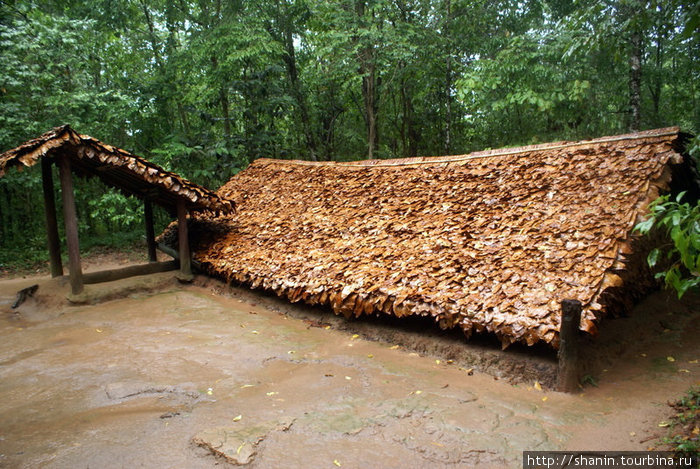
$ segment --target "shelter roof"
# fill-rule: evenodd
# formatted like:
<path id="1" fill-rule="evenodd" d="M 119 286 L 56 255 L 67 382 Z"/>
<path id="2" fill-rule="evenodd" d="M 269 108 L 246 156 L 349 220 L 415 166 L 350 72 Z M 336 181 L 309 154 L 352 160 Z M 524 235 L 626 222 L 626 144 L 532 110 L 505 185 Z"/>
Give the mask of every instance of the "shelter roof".
<path id="1" fill-rule="evenodd" d="M 109 186 L 114 187 L 129 195 L 134 195 L 140 198 L 147 198 L 153 202 L 171 210 L 175 207 L 178 199 L 183 199 L 189 211 L 206 211 L 228 213 L 234 211 L 234 204 L 205 188 L 193 183 L 142 158 L 126 151 L 101 142 L 93 137 L 79 134 L 67 125 L 52 129 L 44 134 L 0 155 L 0 177 L 4 176 L 7 170 L 12 167 L 26 167 L 33 166 L 42 158 L 52 159 L 60 155 L 70 158 L 73 171 L 82 176 L 96 176 Z"/>
<path id="2" fill-rule="evenodd" d="M 237 204 L 236 216 L 200 217 L 194 231 L 193 255 L 212 274 L 256 288 L 265 288 L 294 301 L 327 305 L 346 316 L 367 314 L 420 315 L 433 317 L 443 328 L 459 327 L 467 333 L 486 330 L 497 334 L 505 345 L 518 341 L 532 345 L 540 340 L 557 347 L 561 299 L 579 299 L 584 307 L 580 329 L 594 333 L 599 318 L 615 309 L 625 280 L 632 286 L 643 262 L 631 263 L 631 255 L 640 251 L 632 228 L 647 214 L 647 204 L 668 188 L 674 168 L 689 164 L 680 151 L 684 138 L 677 127 L 579 142 L 562 142 L 472 153 L 458 156 L 329 163 L 259 159 L 219 189 L 218 195 Z"/>

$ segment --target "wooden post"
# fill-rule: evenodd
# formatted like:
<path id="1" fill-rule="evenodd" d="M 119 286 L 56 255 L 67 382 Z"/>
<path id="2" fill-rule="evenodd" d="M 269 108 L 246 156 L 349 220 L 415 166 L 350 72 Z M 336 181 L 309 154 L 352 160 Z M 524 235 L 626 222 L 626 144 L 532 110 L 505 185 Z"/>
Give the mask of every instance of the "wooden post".
<path id="1" fill-rule="evenodd" d="M 578 388 L 578 348 L 579 342 L 578 337 L 582 306 L 578 300 L 563 300 L 561 303 L 562 312 L 559 336 L 560 340 L 558 355 L 558 375 L 557 390 L 561 392 L 575 392 Z"/>
<path id="2" fill-rule="evenodd" d="M 149 262 L 157 262 L 156 246 L 154 230 L 153 217 L 152 205 L 150 201 L 144 198 L 144 213 L 146 232 L 146 238 L 148 250 L 148 258 Z"/>
<path id="3" fill-rule="evenodd" d="M 63 275 L 63 271 L 60 248 L 60 240 L 58 230 L 56 211 L 51 163 L 46 157 L 41 157 L 42 180 L 47 236 L 47 240 L 49 255 L 51 276 L 55 278 Z"/>
<path id="4" fill-rule="evenodd" d="M 64 155 L 59 158 L 59 173 L 60 177 L 66 238 L 68 250 L 70 277 L 71 291 L 73 295 L 77 295 L 83 292 L 83 285 L 82 270 L 80 262 L 78 227 L 74 195 L 70 161 L 68 157 Z"/>
<path id="5" fill-rule="evenodd" d="M 179 252 L 180 270 L 180 274 L 183 280 L 187 280 L 192 278 L 191 261 L 188 233 L 187 220 L 187 211 L 184 199 L 178 198 L 177 204 L 178 226 Z"/>

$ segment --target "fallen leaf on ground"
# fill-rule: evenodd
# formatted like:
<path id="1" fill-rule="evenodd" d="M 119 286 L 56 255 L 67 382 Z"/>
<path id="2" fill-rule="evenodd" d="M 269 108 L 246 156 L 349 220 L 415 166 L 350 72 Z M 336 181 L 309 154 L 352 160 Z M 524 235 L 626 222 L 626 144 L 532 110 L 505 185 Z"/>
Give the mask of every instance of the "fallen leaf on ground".
<path id="1" fill-rule="evenodd" d="M 96 329 L 95 328 L 96 332 L 101 333 L 104 331 L 101 329 Z"/>
<path id="2" fill-rule="evenodd" d="M 533 385 L 534 389 L 539 390 L 537 391 L 542 391 L 542 388 L 539 382 L 536 380 Z"/>
<path id="3" fill-rule="evenodd" d="M 240 421 L 242 419 L 242 415 L 239 415 L 235 417 L 232 420 L 235 422 Z"/>
<path id="4" fill-rule="evenodd" d="M 666 422 L 661 422 L 657 425 L 660 427 L 666 427 L 670 426 L 670 423 Z"/>
<path id="5" fill-rule="evenodd" d="M 399 348 L 399 345 L 394 345 L 388 348 L 394 350 Z"/>
<path id="6" fill-rule="evenodd" d="M 353 334 L 352 336 L 352 340 L 356 339 L 360 336 L 357 334 Z"/>
<path id="7" fill-rule="evenodd" d="M 241 388 L 241 389 L 246 388 L 253 387 L 256 385 L 250 384 L 244 384 L 246 385 L 242 385 Z"/>
<path id="8" fill-rule="evenodd" d="M 544 396 L 542 399 L 543 402 L 546 402 L 548 400 L 548 396 Z"/>
<path id="9" fill-rule="evenodd" d="M 675 362 L 675 358 L 671 356 L 667 356 L 666 359 L 670 362 Z"/>
<path id="10" fill-rule="evenodd" d="M 341 467 L 341 463 L 337 460 L 334 460 L 333 463 L 335 465 L 338 467 Z"/>
<path id="11" fill-rule="evenodd" d="M 269 396 L 277 395 L 278 393 L 279 392 L 270 391 L 272 392 L 267 392 L 266 395 Z"/>
<path id="12" fill-rule="evenodd" d="M 372 354 L 368 354 L 367 356 L 368 358 L 372 358 L 375 356 Z"/>

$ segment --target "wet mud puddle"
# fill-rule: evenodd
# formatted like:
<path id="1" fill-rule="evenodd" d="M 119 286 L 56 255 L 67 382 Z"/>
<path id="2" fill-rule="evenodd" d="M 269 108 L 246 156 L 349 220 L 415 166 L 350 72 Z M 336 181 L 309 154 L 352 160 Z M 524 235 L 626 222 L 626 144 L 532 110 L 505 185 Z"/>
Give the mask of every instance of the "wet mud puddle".
<path id="1" fill-rule="evenodd" d="M 569 449 L 647 449 L 649 432 L 666 413 L 665 401 L 700 379 L 698 367 L 686 364 L 697 357 L 696 343 L 686 343 L 682 350 L 670 342 L 649 354 L 674 355 L 676 366 L 657 367 L 652 356 L 616 363 L 598 385 L 574 396 L 550 392 L 535 383 L 514 385 L 478 372 L 469 372 L 439 357 L 421 356 L 390 343 L 371 340 L 326 326 L 312 327 L 306 322 L 263 307 L 255 301 L 214 296 L 204 288 L 190 287 L 182 290 L 117 300 L 92 306 L 58 308 L 38 315 L 30 302 L 19 314 L 2 309 L 0 320 L 0 458 L 1 467 L 202 467 L 244 465 L 252 468 L 281 467 L 407 468 L 438 467 L 520 467 L 522 450 Z M 7 295 L 0 287 L 0 302 L 7 302 Z"/>

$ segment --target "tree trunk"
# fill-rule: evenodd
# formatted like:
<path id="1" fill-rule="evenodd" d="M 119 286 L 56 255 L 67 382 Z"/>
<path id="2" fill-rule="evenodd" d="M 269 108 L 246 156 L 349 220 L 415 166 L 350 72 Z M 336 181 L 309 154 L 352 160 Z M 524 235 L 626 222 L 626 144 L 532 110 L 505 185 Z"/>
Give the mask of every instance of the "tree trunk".
<path id="1" fill-rule="evenodd" d="M 363 77 L 363 94 L 366 119 L 367 134 L 368 148 L 367 159 L 373 159 L 378 141 L 377 126 L 377 110 L 376 87 L 377 83 L 375 73 L 375 67 L 373 63 L 369 63 L 367 67 L 367 75 Z"/>
<path id="2" fill-rule="evenodd" d="M 285 28 L 284 35 L 284 45 L 286 54 L 283 56 L 286 66 L 291 89 L 294 98 L 300 113 L 302 128 L 311 160 L 317 161 L 317 145 L 312 131 L 308 108 L 305 97 L 302 92 L 298 77 L 298 73 L 291 26 L 289 21 L 284 21 Z"/>
<path id="3" fill-rule="evenodd" d="M 449 155 L 451 151 L 451 136 L 452 102 L 451 92 L 452 70 L 451 49 L 449 43 L 449 29 L 451 18 L 451 0 L 446 0 L 446 15 L 444 29 L 444 33 L 447 45 L 446 58 L 445 91 L 446 106 L 445 131 L 444 154 Z"/>
<path id="4" fill-rule="evenodd" d="M 641 69 L 642 51 L 642 36 L 637 27 L 631 34 L 630 41 L 629 76 L 629 130 L 633 132 L 639 131 L 641 126 L 641 87 L 642 73 Z"/>
<path id="5" fill-rule="evenodd" d="M 376 74 L 376 68 L 374 52 L 371 44 L 361 48 L 358 59 L 360 66 L 359 72 L 362 77 L 362 90 L 364 106 L 364 116 L 366 125 L 367 137 L 367 159 L 373 159 L 378 142 L 377 122 L 378 104 L 377 94 L 378 80 Z M 361 18 L 365 15 L 365 2 L 361 0 L 356 2 L 356 15 Z"/>

